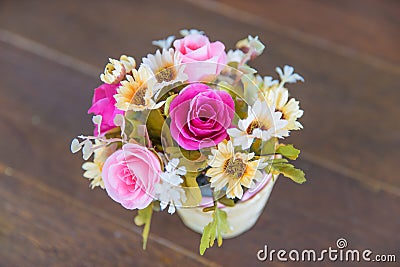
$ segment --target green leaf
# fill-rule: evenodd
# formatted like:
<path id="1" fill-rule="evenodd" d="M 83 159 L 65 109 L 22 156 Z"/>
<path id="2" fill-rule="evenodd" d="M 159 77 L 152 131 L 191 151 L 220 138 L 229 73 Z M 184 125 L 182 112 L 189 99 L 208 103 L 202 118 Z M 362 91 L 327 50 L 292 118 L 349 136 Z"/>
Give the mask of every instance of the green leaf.
<path id="1" fill-rule="evenodd" d="M 170 96 L 166 99 L 166 100 L 164 108 L 164 114 L 167 118 L 169 116 L 170 106 L 171 103 L 173 99 L 177 96 L 179 95 L 175 94 Z"/>
<path id="2" fill-rule="evenodd" d="M 138 130 L 140 126 L 144 127 L 146 118 L 145 114 L 143 112 L 139 112 L 128 111 L 125 115 L 125 132 L 129 139 L 133 139 L 137 141 L 140 144 L 145 145 L 146 143 L 146 139 L 144 135 L 145 134 Z"/>
<path id="3" fill-rule="evenodd" d="M 185 207 L 195 207 L 199 205 L 202 199 L 201 191 L 198 184 L 197 183 L 196 178 L 198 174 L 197 172 L 189 172 L 185 175 L 184 179 L 183 188 L 185 191 L 186 196 L 187 200 L 184 204 Z"/>
<path id="4" fill-rule="evenodd" d="M 291 179 L 295 182 L 301 184 L 305 182 L 306 180 L 305 175 L 303 171 L 299 169 L 297 169 L 291 164 L 283 162 L 274 163 L 271 166 L 272 170 L 276 173 L 280 173 L 287 177 Z"/>
<path id="5" fill-rule="evenodd" d="M 159 109 L 154 109 L 149 112 L 148 117 L 146 120 L 146 125 L 149 136 L 150 139 L 153 145 L 154 146 L 159 145 L 157 146 L 161 146 L 161 140 L 160 138 L 162 130 L 165 120 L 161 113 Z"/>
<path id="6" fill-rule="evenodd" d="M 287 159 L 281 158 L 272 158 L 274 159 L 269 159 L 267 162 L 271 165 L 286 164 L 288 164 L 289 161 Z"/>
<path id="7" fill-rule="evenodd" d="M 270 155 L 275 154 L 276 150 L 277 143 L 277 138 L 274 137 L 265 142 L 262 142 L 262 146 L 260 154 L 263 155 Z"/>
<path id="8" fill-rule="evenodd" d="M 222 234 L 229 232 L 229 225 L 227 219 L 227 213 L 224 211 L 215 207 L 215 209 L 212 216 L 213 220 L 209 224 L 204 227 L 199 249 L 201 255 L 204 255 L 206 249 L 212 247 L 214 244 L 216 238 L 219 248 L 222 244 Z"/>
<path id="9" fill-rule="evenodd" d="M 244 65 L 239 67 L 239 70 L 243 72 L 243 73 L 247 75 L 252 74 L 258 73 L 257 72 L 257 70 L 245 64 Z"/>
<path id="10" fill-rule="evenodd" d="M 296 160 L 299 154 L 300 154 L 300 150 L 296 149 L 292 144 L 287 145 L 283 144 L 280 144 L 275 152 L 280 154 L 283 156 L 292 160 Z"/>
<path id="11" fill-rule="evenodd" d="M 252 105 L 255 101 L 257 98 L 259 91 L 259 87 L 253 82 L 254 75 L 250 74 L 246 74 L 248 75 L 243 75 L 241 79 L 242 82 L 244 87 L 244 99 L 247 104 Z"/>
<path id="12" fill-rule="evenodd" d="M 235 203 L 233 199 L 227 198 L 226 196 L 224 196 L 220 198 L 219 197 L 218 202 L 219 202 L 224 205 L 228 207 L 231 207 L 235 206 Z"/>
<path id="13" fill-rule="evenodd" d="M 144 225 L 143 232 L 142 231 L 143 243 L 143 249 L 145 250 L 146 248 L 148 236 L 150 231 L 150 227 L 153 209 L 153 203 L 150 203 L 146 208 L 139 210 L 137 215 L 134 219 L 134 221 L 137 226 L 141 226 Z"/>
<path id="14" fill-rule="evenodd" d="M 215 210 L 215 206 L 212 206 L 208 207 L 203 208 L 203 210 L 201 211 L 205 212 L 214 211 Z"/>
<path id="15" fill-rule="evenodd" d="M 248 108 L 247 103 L 242 99 L 238 97 L 236 97 L 234 98 L 235 106 L 235 112 L 239 119 L 243 119 L 247 118 L 248 114 L 247 115 Z"/>

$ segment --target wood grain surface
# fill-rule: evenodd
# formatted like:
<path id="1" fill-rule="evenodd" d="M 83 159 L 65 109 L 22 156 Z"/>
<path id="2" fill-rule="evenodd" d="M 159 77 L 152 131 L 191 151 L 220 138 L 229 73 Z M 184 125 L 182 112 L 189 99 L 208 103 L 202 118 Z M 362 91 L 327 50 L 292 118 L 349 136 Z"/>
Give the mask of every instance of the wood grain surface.
<path id="1" fill-rule="evenodd" d="M 338 237 L 346 238 L 352 248 L 370 249 L 378 253 L 396 253 L 399 261 L 400 236 L 396 233 L 400 226 L 400 181 L 397 167 L 400 156 L 399 92 L 398 41 L 398 3 L 394 1 L 366 1 L 362 6 L 342 1 L 279 1 L 205 1 L 200 4 L 182 0 L 162 1 L 18 1 L 2 0 L 0 7 L 0 266 L 266 266 L 284 266 L 279 262 L 257 262 L 256 254 L 265 244 L 276 249 L 307 248 L 323 249 L 334 245 Z M 293 133 L 291 139 L 304 152 L 299 164 L 306 172 L 309 179 L 305 185 L 299 186 L 281 177 L 262 216 L 252 231 L 232 240 L 225 240 L 221 249 L 209 249 L 203 257 L 198 256 L 199 235 L 185 228 L 177 216 L 161 213 L 154 215 L 148 250 L 142 252 L 140 230 L 133 223 L 134 212 L 127 211 L 107 197 L 103 190 L 90 190 L 82 174 L 80 157 L 69 152 L 69 143 L 75 135 L 92 132 L 90 116 L 86 114 L 94 88 L 100 84 L 98 76 L 108 57 L 125 53 L 135 56 L 137 60 L 154 50 L 150 41 L 172 34 L 177 35 L 180 28 L 199 28 L 207 32 L 211 39 L 220 39 L 231 49 L 237 40 L 249 34 L 257 35 L 267 43 L 267 52 L 253 63 L 264 74 L 272 73 L 275 67 L 290 63 L 306 78 L 306 84 L 292 86 L 293 95 L 300 100 L 305 113 L 302 119 L 305 129 L 300 133 Z M 255 15 L 249 19 L 236 18 L 232 14 Z M 229 8 L 215 8 L 215 4 L 228 4 Z M 270 23 L 257 23 L 257 15 Z M 358 52 L 344 54 L 341 47 Z M 332 262 L 322 262 L 321 266 L 332 266 Z M 336 266 L 356 264 L 335 262 Z M 314 38 L 329 43 L 313 42 Z M 277 15 L 284 12 L 286 19 Z"/>

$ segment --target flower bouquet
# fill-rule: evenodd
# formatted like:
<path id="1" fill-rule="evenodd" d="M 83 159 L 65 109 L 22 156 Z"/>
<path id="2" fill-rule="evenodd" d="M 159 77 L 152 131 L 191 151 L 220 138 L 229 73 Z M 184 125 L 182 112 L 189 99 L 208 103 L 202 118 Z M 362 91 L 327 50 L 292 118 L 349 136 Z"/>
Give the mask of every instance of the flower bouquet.
<path id="1" fill-rule="evenodd" d="M 133 57 L 123 55 L 118 59 L 110 59 L 100 77 L 103 84 L 94 90 L 92 105 L 87 113 L 95 114 L 92 120 L 95 126 L 93 136 L 80 135 L 72 141 L 70 150 L 74 153 L 82 149 L 84 177 L 90 179 L 92 188 L 97 187 L 104 189 L 111 198 L 127 209 L 138 210 L 135 223 L 143 228 L 143 245 L 145 249 L 149 231 L 152 212 L 166 210 L 172 215 L 176 210 L 186 225 L 202 234 L 200 245 L 201 255 L 217 241 L 218 245 L 222 245 L 222 238 L 235 236 L 249 229 L 256 221 L 262 210 L 279 173 L 298 183 L 306 182 L 304 173 L 288 162 L 297 158 L 300 151 L 289 144 L 280 143 L 291 131 L 303 129 L 298 120 L 303 114 L 298 101 L 290 97 L 285 84 L 304 80 L 301 76 L 295 73 L 292 67 L 276 68 L 280 80 L 261 76 L 247 64 L 263 52 L 264 46 L 258 38 L 250 36 L 236 43 L 236 49 L 225 52 L 225 45 L 219 41 L 211 42 L 203 32 L 195 30 L 181 30 L 181 40 L 169 35 L 167 39 L 152 42 L 160 49 L 144 58 L 138 67 Z"/>

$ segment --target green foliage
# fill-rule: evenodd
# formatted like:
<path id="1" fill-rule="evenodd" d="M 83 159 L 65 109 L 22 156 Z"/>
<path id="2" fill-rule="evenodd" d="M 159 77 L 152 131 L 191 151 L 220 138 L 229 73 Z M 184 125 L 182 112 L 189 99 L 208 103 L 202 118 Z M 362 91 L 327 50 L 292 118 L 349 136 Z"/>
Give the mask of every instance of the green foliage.
<path id="1" fill-rule="evenodd" d="M 222 234 L 229 232 L 229 225 L 227 219 L 227 213 L 224 211 L 215 207 L 215 209 L 212 216 L 213 220 L 209 224 L 204 227 L 199 249 L 202 256 L 204 254 L 206 249 L 212 247 L 214 244 L 216 238 L 219 248 L 222 244 Z"/>
<path id="2" fill-rule="evenodd" d="M 170 106 L 170 105 L 172 101 L 177 95 L 178 94 L 174 94 L 174 95 L 169 96 L 166 100 L 164 108 L 164 114 L 167 118 L 169 116 Z"/>
<path id="3" fill-rule="evenodd" d="M 245 102 L 251 105 L 254 103 L 257 98 L 259 91 L 259 87 L 258 87 L 253 80 L 253 75 L 243 75 L 241 79 L 242 82 L 244 87 L 244 98 Z M 239 70 L 243 71 L 242 69 Z"/>
<path id="4" fill-rule="evenodd" d="M 296 149 L 292 144 L 287 145 L 281 144 L 277 147 L 276 153 L 280 154 L 283 156 L 292 160 L 296 160 L 299 154 L 300 154 L 300 150 Z"/>
<path id="5" fill-rule="evenodd" d="M 239 119 L 243 119 L 247 118 L 248 114 L 247 115 L 248 107 L 245 101 L 240 98 L 236 97 L 234 98 L 235 106 L 235 115 L 237 115 Z"/>
<path id="6" fill-rule="evenodd" d="M 128 138 L 129 139 L 133 139 L 139 143 L 145 146 L 146 144 L 146 139 L 143 132 L 143 131 L 138 130 L 141 125 L 143 130 L 145 123 L 145 119 L 146 119 L 143 113 L 142 112 L 138 112 L 128 111 L 125 115 L 125 132 Z"/>
<path id="7" fill-rule="evenodd" d="M 277 138 L 274 137 L 265 142 L 262 142 L 262 145 L 260 153 L 262 155 L 272 155 L 276 153 L 277 142 Z"/>
<path id="8" fill-rule="evenodd" d="M 219 202 L 224 205 L 228 207 L 232 207 L 236 205 L 235 204 L 234 200 L 226 197 L 226 195 L 218 199 L 218 203 Z"/>
<path id="9" fill-rule="evenodd" d="M 286 177 L 290 178 L 291 179 L 295 182 L 301 184 L 305 182 L 306 180 L 305 175 L 303 171 L 299 169 L 296 169 L 294 166 L 283 159 L 281 159 L 277 163 L 275 159 L 271 166 L 273 172 L 282 174 Z"/>
<path id="10" fill-rule="evenodd" d="M 201 211 L 205 212 L 214 211 L 215 210 L 215 206 L 212 206 L 208 207 L 203 208 L 203 210 Z"/>
<path id="11" fill-rule="evenodd" d="M 150 203 L 146 208 L 139 210 L 137 215 L 134 219 L 135 224 L 138 226 L 144 226 L 142 234 L 143 240 L 143 249 L 145 250 L 146 248 L 148 236 L 150 231 L 150 227 L 153 209 L 153 203 Z"/>
<path id="12" fill-rule="evenodd" d="M 195 207 L 199 205 L 202 199 L 201 191 L 198 184 L 197 183 L 196 178 L 198 174 L 197 172 L 189 172 L 185 175 L 184 179 L 183 188 L 185 191 L 186 196 L 187 200 L 184 204 L 185 207 Z"/>
<path id="13" fill-rule="evenodd" d="M 146 125 L 149 136 L 150 139 L 153 145 L 154 146 L 155 146 L 160 150 L 162 149 L 160 135 L 161 137 L 162 128 L 164 124 L 165 120 L 161 113 L 159 109 L 154 109 L 149 112 L 146 121 Z"/>

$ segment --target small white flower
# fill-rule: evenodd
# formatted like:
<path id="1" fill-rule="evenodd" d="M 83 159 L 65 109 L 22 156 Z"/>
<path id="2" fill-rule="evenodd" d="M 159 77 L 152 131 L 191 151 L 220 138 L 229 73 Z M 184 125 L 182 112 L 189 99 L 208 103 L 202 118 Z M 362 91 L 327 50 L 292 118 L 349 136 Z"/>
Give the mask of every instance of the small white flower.
<path id="1" fill-rule="evenodd" d="M 276 72 L 279 74 L 281 81 L 282 86 L 285 83 L 297 83 L 295 82 L 300 81 L 304 82 L 304 81 L 303 77 L 296 73 L 294 73 L 294 68 L 290 66 L 286 65 L 285 65 L 282 72 L 282 70 L 280 67 L 276 67 Z"/>
<path id="2" fill-rule="evenodd" d="M 244 52 L 238 49 L 234 50 L 229 50 L 227 54 L 227 58 L 228 58 L 227 62 L 241 62 L 245 55 Z"/>
<path id="3" fill-rule="evenodd" d="M 71 148 L 70 148 L 72 153 L 75 153 L 81 150 L 82 146 L 82 145 L 79 141 L 78 139 L 74 138 L 71 143 Z"/>
<path id="4" fill-rule="evenodd" d="M 171 47 L 172 43 L 175 39 L 175 36 L 169 36 L 165 39 L 152 41 L 152 44 L 161 48 L 161 49 L 165 49 L 167 50 Z"/>
<path id="5" fill-rule="evenodd" d="M 181 31 L 180 29 L 180 34 L 183 36 L 185 36 L 193 34 L 198 34 L 203 35 L 204 33 L 205 32 L 195 29 L 186 30 L 188 29 L 182 29 Z"/>
<path id="6" fill-rule="evenodd" d="M 266 75 L 263 79 L 263 82 L 262 87 L 268 89 L 269 89 L 279 84 L 278 80 L 274 80 L 273 77 L 267 76 Z"/>
<path id="7" fill-rule="evenodd" d="M 126 73 L 131 73 L 133 69 L 137 68 L 136 67 L 136 62 L 134 58 L 129 56 L 123 55 L 120 56 L 120 61 L 123 65 L 125 69 Z"/>
<path id="8" fill-rule="evenodd" d="M 248 58 L 248 60 L 252 58 L 253 57 L 261 55 L 265 48 L 265 46 L 258 38 L 258 36 L 254 37 L 253 38 L 250 34 L 248 37 L 244 39 L 237 42 L 236 47 L 239 49 L 244 50 L 244 52 L 249 53 L 249 54 L 251 58 Z"/>
<path id="9" fill-rule="evenodd" d="M 100 79 L 105 83 L 110 84 L 118 84 L 125 76 L 126 75 L 126 71 L 124 65 L 119 61 L 115 59 L 109 58 L 109 63 L 105 67 L 104 71 L 105 72 L 100 75 Z"/>
<path id="10" fill-rule="evenodd" d="M 185 167 L 181 167 L 177 168 L 179 163 L 179 159 L 175 158 L 168 163 L 166 167 L 166 171 L 160 174 L 161 179 L 159 184 L 154 185 L 155 194 L 156 198 L 160 201 L 160 207 L 162 211 L 169 205 L 168 211 L 171 215 L 175 212 L 176 208 L 182 207 L 183 203 L 187 201 L 186 195 L 184 189 L 180 185 L 184 180 L 179 176 L 186 174 L 186 170 Z"/>
<path id="11" fill-rule="evenodd" d="M 281 119 L 282 113 L 274 110 L 276 109 L 268 106 L 266 102 L 259 99 L 257 99 L 252 107 L 249 105 L 248 112 L 248 117 L 243 120 L 239 120 L 238 124 L 238 128 L 232 128 L 227 130 L 228 134 L 233 138 L 233 144 L 236 146 L 241 145 L 243 149 L 249 149 L 255 138 L 257 138 L 266 141 L 273 137 L 282 138 L 288 136 L 289 132 L 286 128 L 288 121 Z"/>
<path id="12" fill-rule="evenodd" d="M 258 55 L 262 54 L 265 48 L 265 46 L 258 38 L 258 36 L 254 37 L 253 37 L 249 35 L 248 37 L 249 47 L 253 49 L 256 53 Z"/>
<path id="13" fill-rule="evenodd" d="M 93 143 L 88 139 L 87 138 L 84 142 L 83 140 L 83 150 L 82 148 L 83 158 L 84 160 L 88 160 L 93 153 L 94 151 L 93 147 Z"/>
<path id="14" fill-rule="evenodd" d="M 99 137 L 101 132 L 101 128 L 102 116 L 100 115 L 96 115 L 92 117 L 92 121 L 96 126 L 97 124 L 97 129 L 98 135 Z"/>

